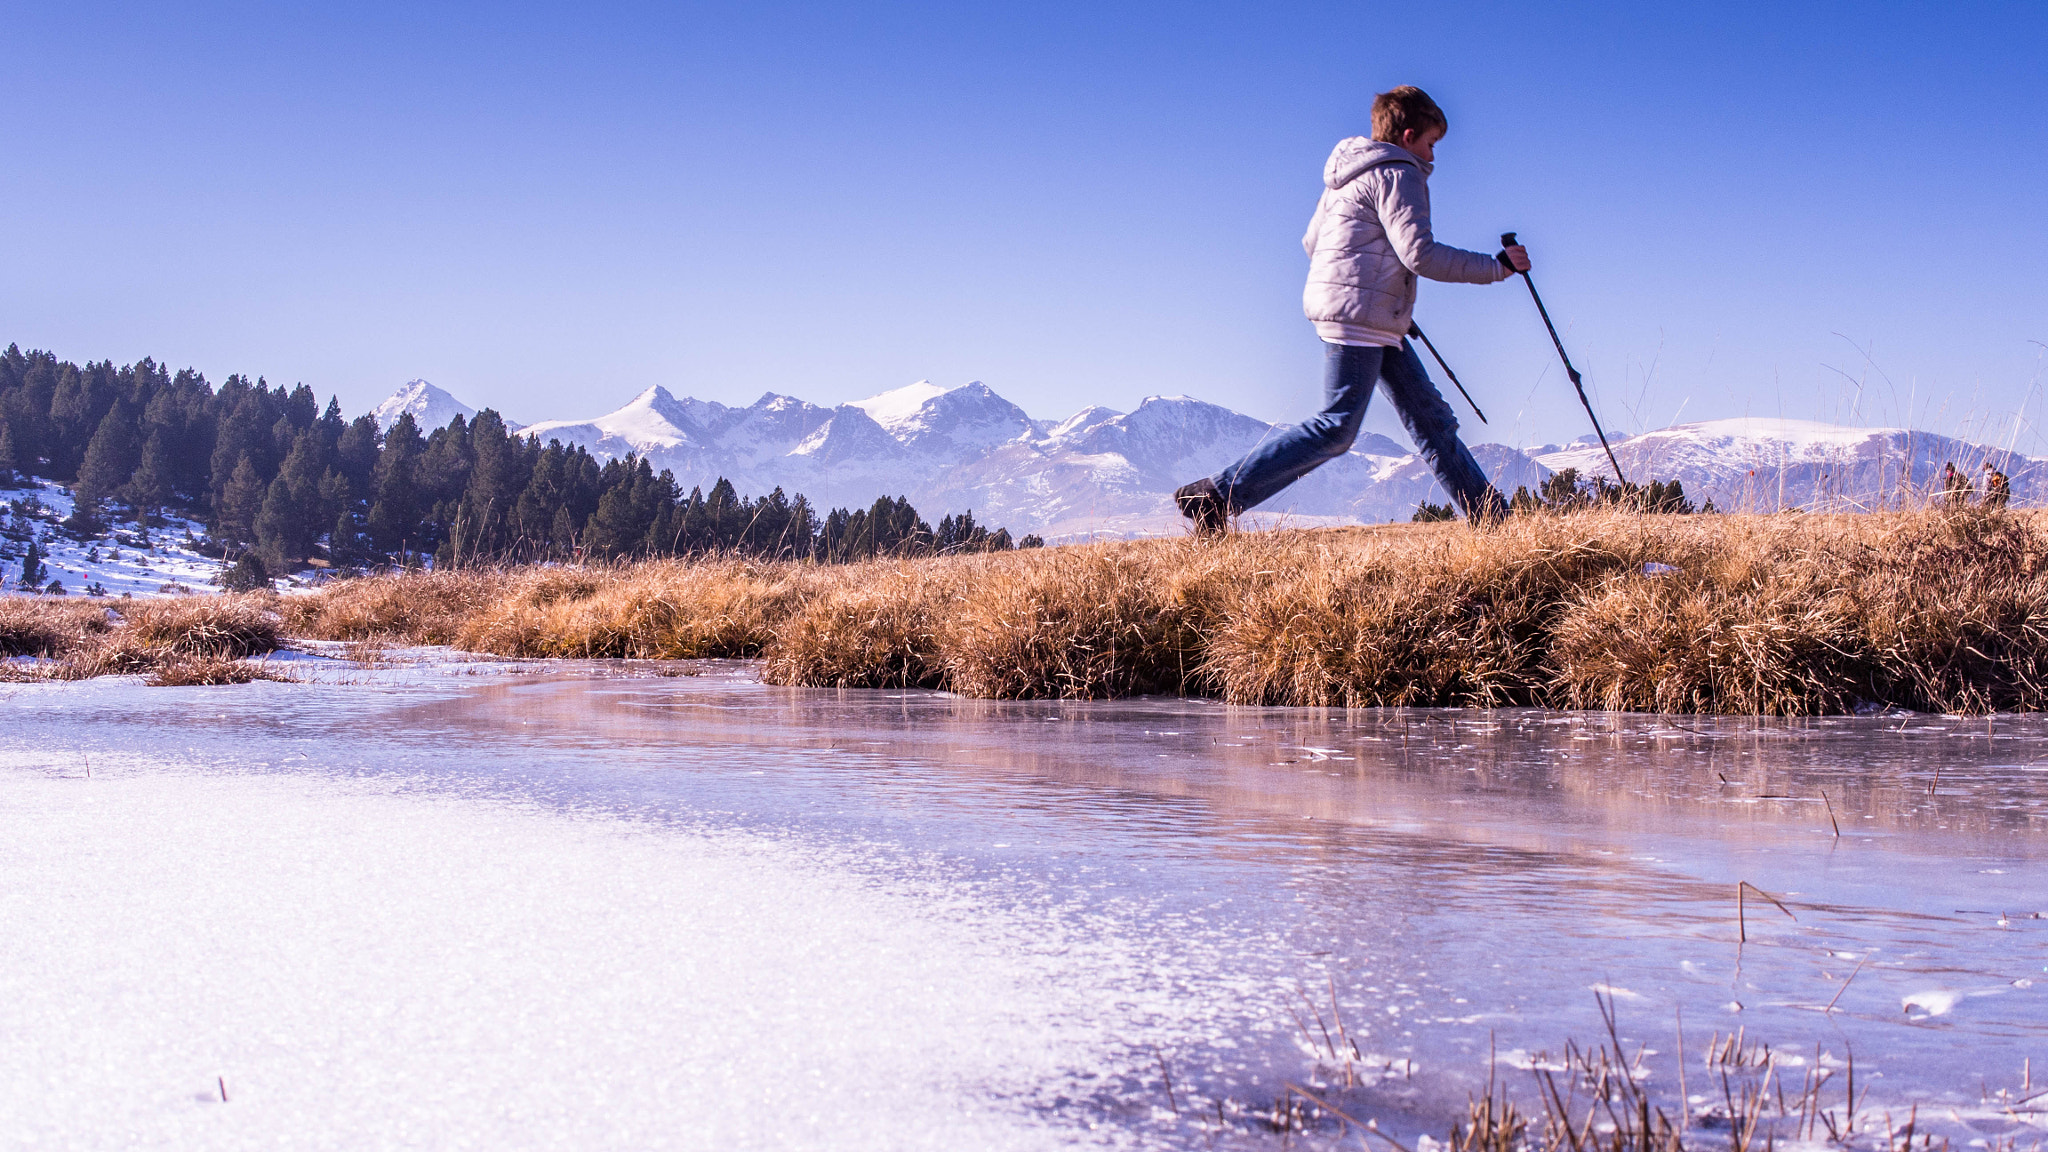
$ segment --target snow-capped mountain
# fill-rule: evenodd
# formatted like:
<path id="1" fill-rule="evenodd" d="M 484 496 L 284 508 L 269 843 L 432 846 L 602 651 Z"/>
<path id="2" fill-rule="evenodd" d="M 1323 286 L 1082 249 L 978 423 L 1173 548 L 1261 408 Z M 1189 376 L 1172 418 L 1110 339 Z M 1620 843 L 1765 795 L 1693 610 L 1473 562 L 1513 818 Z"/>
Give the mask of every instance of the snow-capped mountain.
<path id="1" fill-rule="evenodd" d="M 405 384 L 370 411 L 381 431 L 388 431 L 402 414 L 410 413 L 422 434 L 444 427 L 458 415 L 467 421 L 475 418 L 476 410 L 456 399 L 453 395 L 423 379 L 415 379 Z M 523 431 L 525 427 L 507 418 L 506 425 L 509 430 Z"/>
<path id="2" fill-rule="evenodd" d="M 2031 503 L 2048 493 L 2048 461 L 1925 431 L 1890 428 L 1855 428 L 1794 419 L 1746 417 L 1676 425 L 1615 443 L 1615 457 L 1631 480 L 1679 478 L 1694 501 L 1710 499 L 1723 511 L 1772 511 L 1783 508 L 1860 510 L 1917 498 L 1938 484 L 1947 462 L 1970 475 L 1981 490 L 1984 464 L 2008 474 L 2016 503 Z M 1598 445 L 1581 443 L 1564 448 L 1547 445 L 1530 451 L 1533 458 L 1550 471 L 1574 466 L 1583 474 L 1611 474 L 1612 469 Z"/>
<path id="3" fill-rule="evenodd" d="M 380 430 L 387 431 L 403 414 L 410 413 L 423 433 L 445 426 L 457 415 L 467 420 L 474 418 L 476 410 L 454 398 L 451 394 L 423 379 L 416 379 L 408 382 L 372 410 L 371 415 L 377 420 Z"/>
<path id="4" fill-rule="evenodd" d="M 686 428 L 691 422 L 686 407 L 664 388 L 657 386 L 646 389 L 621 408 L 604 416 L 582 421 L 544 421 L 524 429 L 544 442 L 553 439 L 581 445 L 606 458 L 634 452 L 644 456 L 670 453 L 694 445 Z"/>
<path id="5" fill-rule="evenodd" d="M 930 517 L 971 509 L 982 522 L 1050 536 L 1176 532 L 1183 523 L 1170 502 L 1173 488 L 1241 457 L 1280 427 L 1185 395 L 1149 397 L 1129 413 L 1095 405 L 1058 422 L 1038 420 L 979 381 L 952 387 L 922 381 L 830 409 L 772 391 L 742 408 L 647 389 L 614 412 L 588 419 L 546 421 L 521 431 L 582 446 L 604 460 L 636 452 L 689 488 L 728 478 L 744 493 L 801 492 L 819 506 L 865 506 L 881 495 L 904 495 Z M 1925 432 L 1851 428 L 1793 420 L 1738 419 L 1680 425 L 1616 442 L 1616 454 L 1631 480 L 1680 479 L 1689 495 L 1727 510 L 1790 507 L 1869 507 L 1904 490 L 1926 492 L 1947 460 L 1975 470 L 1988 460 L 2010 476 L 2017 503 L 2048 496 L 2048 462 Z M 1343 457 L 1312 473 L 1254 514 L 1258 522 L 1310 524 L 1406 520 L 1420 501 L 1447 502 L 1427 463 L 1405 445 L 1369 432 Z M 1502 492 L 1539 485 L 1555 471 L 1572 466 L 1586 476 L 1611 472 L 1599 446 L 1588 441 L 1521 450 L 1498 444 L 1474 444 L 1473 453 Z M 380 422 L 400 411 L 474 415 L 445 392 L 417 380 L 377 409 Z"/>

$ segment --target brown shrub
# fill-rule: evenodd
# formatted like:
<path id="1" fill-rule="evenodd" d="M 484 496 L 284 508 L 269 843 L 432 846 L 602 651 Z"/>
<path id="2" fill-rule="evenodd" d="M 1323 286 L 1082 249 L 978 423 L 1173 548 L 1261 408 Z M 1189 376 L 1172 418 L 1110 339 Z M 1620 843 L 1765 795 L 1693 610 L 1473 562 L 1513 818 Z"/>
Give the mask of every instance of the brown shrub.
<path id="1" fill-rule="evenodd" d="M 1550 647 L 1559 704 L 1566 707 L 1653 711 L 1797 715 L 1844 710 L 1871 693 L 1869 652 L 1858 629 L 1855 597 L 1841 585 L 1801 578 L 1777 579 L 1730 589 L 1705 581 L 1631 574 L 1613 576 L 1579 600 L 1561 618 Z"/>
<path id="2" fill-rule="evenodd" d="M 229 660 L 274 651 L 280 638 L 273 597 L 257 595 L 120 601 L 121 615 L 103 602 L 68 602 L 23 598 L 0 599 L 0 654 L 54 656 L 57 664 L 29 670 L 17 669 L 10 678 L 71 679 L 141 671 L 182 660 Z"/>
<path id="3" fill-rule="evenodd" d="M 272 594 L 260 594 L 173 598 L 127 602 L 127 617 L 121 625 L 69 651 L 55 674 L 60 679 L 77 679 L 150 670 L 171 663 L 190 661 L 231 661 L 276 650 L 279 640 L 279 620 L 273 608 L 278 599 Z"/>
<path id="4" fill-rule="evenodd" d="M 1862 634 L 1854 581 L 1868 550 L 1858 538 L 1862 518 L 1776 517 L 1646 518 L 1638 521 L 1639 542 L 1629 551 L 1629 565 L 1570 591 L 1547 641 L 1553 677 L 1546 703 L 1575 708 L 1759 714 L 1805 714 L 1842 710 L 1871 695 L 1869 647 Z M 1674 574 L 1652 575 L 1642 569 L 1651 561 L 1676 567 Z"/>

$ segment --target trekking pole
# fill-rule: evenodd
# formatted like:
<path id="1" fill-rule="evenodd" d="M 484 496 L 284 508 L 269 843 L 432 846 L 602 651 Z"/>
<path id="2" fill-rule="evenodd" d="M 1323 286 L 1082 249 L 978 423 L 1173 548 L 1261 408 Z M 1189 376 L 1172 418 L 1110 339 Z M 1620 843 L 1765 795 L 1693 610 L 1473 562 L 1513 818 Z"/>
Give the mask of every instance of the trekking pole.
<path id="1" fill-rule="evenodd" d="M 1460 393 L 1467 401 L 1483 424 L 1487 423 L 1486 417 L 1455 375 L 1433 344 L 1417 324 L 1411 322 L 1409 332 L 1423 343 Z"/>
<path id="2" fill-rule="evenodd" d="M 1589 415 L 1601 444 L 1619 481 L 1627 483 L 1583 387 L 1580 374 L 1570 362 L 1559 337 L 1528 271 L 1520 271 L 1550 335 L 1562 362 L 1583 406 Z M 1504 249 L 1518 245 L 1515 232 L 1501 234 L 1501 242 Z"/>

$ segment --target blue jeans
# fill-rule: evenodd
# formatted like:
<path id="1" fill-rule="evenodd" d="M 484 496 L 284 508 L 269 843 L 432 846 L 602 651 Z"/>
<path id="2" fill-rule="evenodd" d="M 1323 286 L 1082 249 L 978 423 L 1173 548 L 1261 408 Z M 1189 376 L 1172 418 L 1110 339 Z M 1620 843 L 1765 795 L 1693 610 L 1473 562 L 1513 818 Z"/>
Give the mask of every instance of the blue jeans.
<path id="1" fill-rule="evenodd" d="M 1344 346 L 1326 343 L 1325 404 L 1321 412 L 1298 425 L 1278 429 L 1244 457 L 1212 477 L 1232 515 L 1257 506 L 1319 466 L 1346 453 L 1357 436 L 1375 385 L 1383 386 L 1419 452 L 1468 519 L 1505 512 L 1505 503 L 1457 434 L 1458 424 L 1453 411 L 1431 381 L 1412 347 L 1404 340 L 1398 348 Z"/>

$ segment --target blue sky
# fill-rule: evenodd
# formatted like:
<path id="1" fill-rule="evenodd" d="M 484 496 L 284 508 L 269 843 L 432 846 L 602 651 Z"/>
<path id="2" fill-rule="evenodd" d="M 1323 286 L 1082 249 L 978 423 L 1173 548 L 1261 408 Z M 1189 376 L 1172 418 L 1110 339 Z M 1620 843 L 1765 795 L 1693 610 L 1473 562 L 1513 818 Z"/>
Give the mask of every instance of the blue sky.
<path id="1" fill-rule="evenodd" d="M 308 384 L 358 412 L 414 376 L 526 421 L 598 414 L 649 384 L 736 404 L 773 389 L 830 405 L 912 381 L 984 381 L 1039 416 L 1181 392 L 1277 420 L 1306 415 L 1319 391 L 1319 345 L 1300 313 L 1301 237 L 1330 145 L 1365 130 L 1372 93 L 1403 81 L 1430 89 L 1453 121 L 1432 184 L 1439 239 L 1486 250 L 1511 227 L 1531 246 L 1539 284 L 1612 429 L 1749 413 L 1918 426 L 2006 439 L 2010 414 L 2024 412 L 2021 448 L 2047 453 L 2048 211 L 2048 12 L 2039 5 L 1481 5 L 1351 4 L 796 5 L 10 5 L 0 220 L 13 271 L 0 285 L 0 338 L 77 358 L 140 358 Z M 1470 437 L 1528 444 L 1582 435 L 1584 421 L 1520 283 L 1425 286 L 1418 316 L 1494 419 Z"/>

